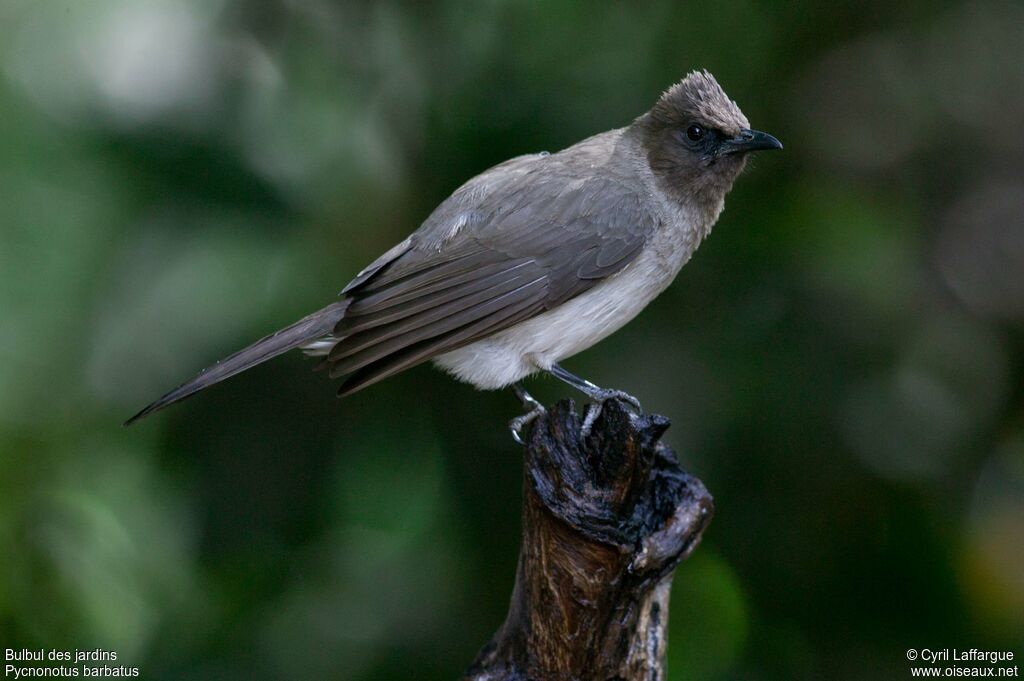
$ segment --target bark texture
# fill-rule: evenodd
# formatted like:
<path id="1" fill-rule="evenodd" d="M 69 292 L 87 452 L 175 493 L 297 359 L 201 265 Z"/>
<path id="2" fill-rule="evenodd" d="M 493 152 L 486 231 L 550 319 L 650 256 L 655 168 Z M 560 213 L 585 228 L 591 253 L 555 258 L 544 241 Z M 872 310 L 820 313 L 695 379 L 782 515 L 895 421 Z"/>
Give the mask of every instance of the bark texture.
<path id="1" fill-rule="evenodd" d="M 514 589 L 505 623 L 478 655 L 463 681 L 664 681 L 669 595 L 673 569 L 694 550 L 713 514 L 713 500 L 701 482 L 681 470 L 672 450 L 659 441 L 670 422 L 660 415 L 632 414 L 618 400 L 609 400 L 588 430 L 571 401 L 560 402 L 532 424 L 527 435 L 524 469 L 523 536 Z"/>

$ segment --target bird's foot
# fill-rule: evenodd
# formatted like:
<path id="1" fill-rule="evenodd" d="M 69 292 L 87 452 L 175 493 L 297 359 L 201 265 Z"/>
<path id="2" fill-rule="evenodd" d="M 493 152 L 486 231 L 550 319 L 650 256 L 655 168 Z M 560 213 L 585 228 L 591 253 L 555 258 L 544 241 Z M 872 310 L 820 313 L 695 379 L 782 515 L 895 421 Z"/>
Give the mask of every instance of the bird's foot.
<path id="1" fill-rule="evenodd" d="M 638 399 L 620 390 L 602 388 L 587 380 L 573 374 L 557 364 L 553 364 L 547 370 L 550 374 L 581 391 L 591 399 L 600 404 L 610 399 L 618 399 L 624 401 L 635 409 L 637 413 L 642 413 L 642 408 Z"/>
<path id="2" fill-rule="evenodd" d="M 537 418 L 547 412 L 542 404 L 531 395 L 519 384 L 513 384 L 512 389 L 525 408 L 530 410 L 526 413 L 521 415 L 510 420 L 509 427 L 513 438 L 519 445 L 525 445 L 525 441 L 523 437 L 523 429 Z"/>
<path id="3" fill-rule="evenodd" d="M 524 389 L 521 384 L 516 383 L 511 386 L 512 390 L 523 406 L 523 407 L 532 411 L 538 411 L 542 413 L 545 411 L 543 405 Z"/>
<path id="4" fill-rule="evenodd" d="M 637 413 L 642 413 L 642 406 L 637 398 L 621 390 L 609 389 L 598 389 L 587 396 L 599 403 L 612 399 L 617 399 L 626 403 L 635 409 Z"/>
<path id="5" fill-rule="evenodd" d="M 523 434 L 523 429 L 537 418 L 547 413 L 543 407 L 539 407 L 519 416 L 514 418 L 509 421 L 509 426 L 511 434 L 516 443 L 522 445 L 526 444 Z"/>
<path id="6" fill-rule="evenodd" d="M 598 416 L 600 415 L 605 402 L 611 399 L 617 399 L 627 404 L 634 409 L 636 414 L 642 414 L 642 408 L 638 399 L 620 390 L 596 388 L 596 390 L 585 392 L 588 396 L 596 402 L 586 410 L 581 432 L 585 436 L 589 435 L 591 429 Z"/>

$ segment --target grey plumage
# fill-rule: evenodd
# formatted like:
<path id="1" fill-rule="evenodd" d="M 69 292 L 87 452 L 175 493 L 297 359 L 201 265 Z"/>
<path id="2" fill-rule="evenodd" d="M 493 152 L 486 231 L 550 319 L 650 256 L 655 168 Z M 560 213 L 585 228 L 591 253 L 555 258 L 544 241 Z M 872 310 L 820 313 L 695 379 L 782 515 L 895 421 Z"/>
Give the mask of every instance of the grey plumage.
<path id="1" fill-rule="evenodd" d="M 351 300 L 342 299 L 280 330 L 225 358 L 205 369 L 193 378 L 162 396 L 126 421 L 124 425 L 129 425 L 153 412 L 185 399 L 210 386 L 290 350 L 300 347 L 311 339 L 329 332 L 342 317 Z"/>
<path id="2" fill-rule="evenodd" d="M 460 187 L 429 216 L 418 230 L 357 275 L 342 292 L 340 301 L 220 362 L 141 411 L 132 421 L 289 349 L 303 347 L 308 353 L 324 355 L 321 365 L 332 378 L 347 376 L 338 394 L 346 395 L 431 358 L 458 377 L 487 389 L 506 385 L 588 346 L 624 324 L 669 283 L 717 219 L 726 193 L 743 167 L 745 151 L 781 147 L 773 137 L 747 130 L 746 118 L 707 72 L 695 72 L 665 93 L 651 110 L 625 128 L 597 135 L 558 153 L 520 156 L 487 170 Z"/>
<path id="3" fill-rule="evenodd" d="M 636 184 L 625 177 L 596 176 L 581 180 L 574 155 L 523 156 L 486 172 L 466 184 L 438 208 L 409 240 L 409 246 L 376 275 L 347 291 L 353 302 L 333 332 L 338 341 L 325 360 L 332 378 L 353 372 L 340 389 L 346 394 L 486 334 L 502 330 L 527 317 L 551 309 L 623 268 L 640 250 L 657 223 L 655 217 L 643 207 Z"/>

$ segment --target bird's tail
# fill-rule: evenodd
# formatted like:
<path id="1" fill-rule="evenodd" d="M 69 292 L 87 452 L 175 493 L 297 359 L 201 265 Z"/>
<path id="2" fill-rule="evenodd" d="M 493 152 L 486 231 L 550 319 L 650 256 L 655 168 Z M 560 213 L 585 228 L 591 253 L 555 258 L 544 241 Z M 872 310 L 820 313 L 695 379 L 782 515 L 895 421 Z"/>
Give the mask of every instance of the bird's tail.
<path id="1" fill-rule="evenodd" d="M 167 406 L 185 399 L 217 383 L 290 350 L 318 340 L 330 334 L 337 323 L 343 316 L 350 301 L 346 299 L 332 304 L 266 337 L 210 366 L 188 381 L 167 393 L 124 422 L 126 426 L 146 416 Z"/>

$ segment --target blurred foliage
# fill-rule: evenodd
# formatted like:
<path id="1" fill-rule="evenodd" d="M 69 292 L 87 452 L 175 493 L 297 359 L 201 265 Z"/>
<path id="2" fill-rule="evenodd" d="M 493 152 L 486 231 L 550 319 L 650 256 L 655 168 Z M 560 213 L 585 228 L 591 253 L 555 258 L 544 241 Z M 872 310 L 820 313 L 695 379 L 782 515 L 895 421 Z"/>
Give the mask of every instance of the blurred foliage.
<path id="1" fill-rule="evenodd" d="M 907 678 L 907 647 L 1024 649 L 1024 126 L 1024 12 L 1017 2 L 706 3 L 432 2 L 5 0 L 0 12 L 0 647 L 106 647 L 153 679 L 449 679 L 459 675 L 504 616 L 518 547 L 520 463 L 503 424 L 518 408 L 509 394 L 479 394 L 424 366 L 338 403 L 329 384 L 298 356 L 281 358 L 126 431 L 117 425 L 145 402 L 218 357 L 328 301 L 365 263 L 402 238 L 464 179 L 512 155 L 562 147 L 590 134 L 627 123 L 693 67 L 711 69 L 755 124 L 784 140 L 786 151 L 759 159 L 738 184 L 714 233 L 668 292 L 622 332 L 567 364 L 597 382 L 629 390 L 675 422 L 668 439 L 717 497 L 718 514 L 700 551 L 679 570 L 671 616 L 670 673 L 673 680 Z M 529 385 L 545 401 L 569 394 L 563 386 L 539 378 Z"/>

